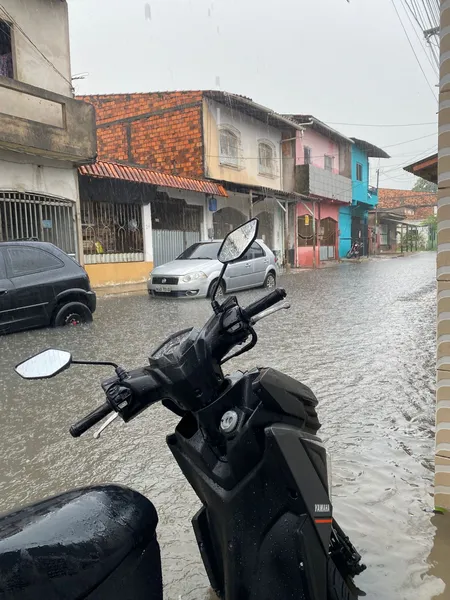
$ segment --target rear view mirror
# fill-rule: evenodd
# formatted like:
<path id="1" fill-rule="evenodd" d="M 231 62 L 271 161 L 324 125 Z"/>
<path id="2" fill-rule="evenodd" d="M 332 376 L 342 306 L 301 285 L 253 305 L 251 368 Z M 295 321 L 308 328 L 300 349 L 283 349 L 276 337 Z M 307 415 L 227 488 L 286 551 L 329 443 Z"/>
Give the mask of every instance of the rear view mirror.
<path id="1" fill-rule="evenodd" d="M 15 371 L 24 379 L 40 379 L 51 378 L 69 367 L 72 360 L 71 352 L 54 349 L 48 349 L 26 360 L 15 367 Z"/>
<path id="2" fill-rule="evenodd" d="M 227 264 L 242 257 L 254 241 L 256 239 L 258 228 L 258 219 L 252 219 L 230 232 L 224 239 L 218 253 L 218 259 L 222 264 Z"/>

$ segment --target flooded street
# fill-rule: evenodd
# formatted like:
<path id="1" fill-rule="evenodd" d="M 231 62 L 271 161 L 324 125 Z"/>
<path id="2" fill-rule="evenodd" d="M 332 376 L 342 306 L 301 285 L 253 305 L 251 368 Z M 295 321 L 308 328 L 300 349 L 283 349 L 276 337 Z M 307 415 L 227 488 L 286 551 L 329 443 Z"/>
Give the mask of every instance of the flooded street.
<path id="1" fill-rule="evenodd" d="M 290 311 L 282 311 L 258 324 L 259 345 L 251 352 L 235 360 L 230 368 L 271 365 L 311 386 L 319 399 L 320 435 L 326 441 L 333 465 L 333 496 L 335 516 L 360 551 L 369 569 L 356 581 L 370 599 L 387 600 L 445 598 L 441 557 L 447 555 L 450 533 L 434 541 L 439 516 L 431 520 L 434 436 L 435 297 L 435 254 L 425 253 L 406 258 L 379 260 L 287 275 L 279 279 L 292 305 Z M 129 424 L 114 423 L 97 442 L 90 433 L 75 441 L 67 432 L 70 425 L 104 400 L 98 381 L 112 373 L 107 367 L 74 366 L 57 378 L 44 382 L 24 382 L 11 369 L 17 362 L 49 346 L 70 350 L 77 359 L 114 360 L 129 368 L 144 364 L 151 350 L 171 332 L 192 325 L 201 326 L 212 312 L 206 300 L 172 301 L 151 299 L 146 295 L 100 298 L 93 326 L 85 329 L 35 331 L 0 338 L 0 413 L 1 431 L 0 512 L 76 486 L 111 481 L 127 484 L 152 498 L 159 512 L 166 599 L 201 600 L 208 597 L 208 586 L 189 520 L 200 506 L 165 445 L 165 436 L 172 431 L 178 419 L 160 406 L 153 407 Z M 259 290 L 239 294 L 244 306 L 263 293 Z"/>

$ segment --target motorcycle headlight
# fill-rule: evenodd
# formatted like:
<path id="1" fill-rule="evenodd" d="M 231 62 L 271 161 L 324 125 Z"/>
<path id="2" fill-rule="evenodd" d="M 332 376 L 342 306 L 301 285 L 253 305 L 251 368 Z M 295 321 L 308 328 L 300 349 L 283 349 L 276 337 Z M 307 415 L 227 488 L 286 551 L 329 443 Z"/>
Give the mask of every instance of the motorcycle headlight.
<path id="1" fill-rule="evenodd" d="M 197 280 L 207 278 L 207 275 L 203 272 L 196 272 L 189 274 L 182 277 L 181 280 L 182 282 L 186 283 Z"/>

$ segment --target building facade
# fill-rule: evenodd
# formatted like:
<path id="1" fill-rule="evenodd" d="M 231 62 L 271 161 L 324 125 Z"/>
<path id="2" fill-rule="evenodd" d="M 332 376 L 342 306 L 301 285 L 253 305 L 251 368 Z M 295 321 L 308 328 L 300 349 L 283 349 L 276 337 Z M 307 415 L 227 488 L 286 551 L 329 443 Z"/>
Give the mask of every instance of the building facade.
<path id="1" fill-rule="evenodd" d="M 87 96 L 81 98 L 94 105 L 96 111 L 99 159 L 107 161 L 114 161 L 156 170 L 166 174 L 213 181 L 226 188 L 226 196 L 212 196 L 206 200 L 204 231 L 210 237 L 220 238 L 228 231 L 253 215 L 260 218 L 259 234 L 278 256 L 284 256 L 286 246 L 295 244 L 285 236 L 285 224 L 290 215 L 289 205 L 294 199 L 294 162 L 296 133 L 303 130 L 302 126 L 244 97 L 217 91 L 188 91 L 159 93 Z"/>
<path id="2" fill-rule="evenodd" d="M 89 104 L 74 99 L 71 81 L 67 2 L 63 0 L 4 0 L 0 7 L 0 241 L 25 238 L 33 238 L 54 243 L 67 252 L 77 256 L 82 262 L 78 181 L 77 166 L 95 161 L 96 151 L 95 111 Z"/>
<path id="3" fill-rule="evenodd" d="M 321 261 L 336 260 L 338 256 L 339 238 L 339 212 L 341 207 L 350 207 L 352 200 L 351 162 L 351 149 L 353 141 L 324 123 L 312 115 L 296 115 L 289 116 L 304 127 L 304 131 L 297 132 L 296 139 L 295 170 L 295 191 L 299 196 L 295 211 L 295 237 L 296 243 L 295 266 L 302 267 L 318 266 Z"/>
<path id="4" fill-rule="evenodd" d="M 132 167 L 119 163 L 98 161 L 93 164 L 80 167 L 81 224 L 85 267 L 95 288 L 108 288 L 109 292 L 122 291 L 125 286 L 132 290 L 146 282 L 153 267 L 164 263 L 179 255 L 188 245 L 210 237 L 207 228 L 209 206 L 212 198 L 219 199 L 227 198 L 223 187 L 212 182 L 165 174 L 140 167 Z"/>
<path id="5" fill-rule="evenodd" d="M 388 154 L 379 148 L 365 141 L 352 137 L 353 144 L 351 148 L 352 201 L 350 205 L 340 208 L 339 221 L 340 238 L 339 245 L 339 256 L 342 258 L 346 256 L 355 241 L 362 242 L 363 254 L 368 255 L 372 240 L 369 230 L 369 211 L 375 208 L 378 203 L 378 195 L 377 188 L 370 185 L 370 169 L 369 158 L 373 157 L 384 158 L 389 158 Z"/>

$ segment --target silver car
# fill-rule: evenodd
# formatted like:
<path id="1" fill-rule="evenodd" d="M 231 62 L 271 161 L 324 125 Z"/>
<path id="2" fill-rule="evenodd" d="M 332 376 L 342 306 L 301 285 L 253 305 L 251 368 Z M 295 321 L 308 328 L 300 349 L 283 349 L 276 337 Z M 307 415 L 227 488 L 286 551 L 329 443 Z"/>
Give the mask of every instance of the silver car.
<path id="1" fill-rule="evenodd" d="M 217 254 L 222 241 L 212 241 L 210 242 L 199 242 L 192 245 L 173 261 L 157 267 L 151 272 L 148 284 L 148 293 L 154 296 L 187 297 L 206 297 L 210 296 L 213 285 L 217 281 L 222 265 L 217 259 Z M 228 265 L 224 279 L 219 288 L 217 295 L 219 297 L 226 293 L 256 287 L 274 288 L 276 284 L 276 263 L 274 253 L 260 240 L 256 240 L 242 258 Z"/>

